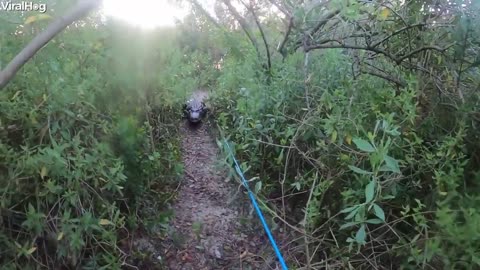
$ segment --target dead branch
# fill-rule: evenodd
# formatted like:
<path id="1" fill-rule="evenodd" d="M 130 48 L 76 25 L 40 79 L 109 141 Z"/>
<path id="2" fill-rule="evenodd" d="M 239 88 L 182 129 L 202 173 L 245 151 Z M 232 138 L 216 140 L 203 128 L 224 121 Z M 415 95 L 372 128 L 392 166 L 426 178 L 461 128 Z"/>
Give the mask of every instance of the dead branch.
<path id="1" fill-rule="evenodd" d="M 81 0 L 65 15 L 58 18 L 54 21 L 41 33 L 34 38 L 20 53 L 16 55 L 0 74 L 0 89 L 4 88 L 26 62 L 30 59 L 54 37 L 69 25 L 75 21 L 83 17 L 95 8 L 101 4 L 102 0 Z"/>

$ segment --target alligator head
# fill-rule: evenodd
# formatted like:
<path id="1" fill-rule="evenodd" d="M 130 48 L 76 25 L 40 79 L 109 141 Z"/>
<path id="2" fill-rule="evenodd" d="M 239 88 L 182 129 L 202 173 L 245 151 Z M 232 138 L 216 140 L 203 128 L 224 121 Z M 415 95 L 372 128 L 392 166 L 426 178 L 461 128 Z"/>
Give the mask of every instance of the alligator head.
<path id="1" fill-rule="evenodd" d="M 194 99 L 190 99 L 184 106 L 184 111 L 187 118 L 191 123 L 197 123 L 201 121 L 205 116 L 207 109 L 205 104 L 201 101 Z"/>

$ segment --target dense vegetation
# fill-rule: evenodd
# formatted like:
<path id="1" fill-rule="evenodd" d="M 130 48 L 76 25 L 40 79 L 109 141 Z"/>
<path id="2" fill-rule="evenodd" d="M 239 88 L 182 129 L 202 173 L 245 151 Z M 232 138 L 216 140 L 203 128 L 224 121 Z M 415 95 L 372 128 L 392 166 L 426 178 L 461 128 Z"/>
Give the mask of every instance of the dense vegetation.
<path id="1" fill-rule="evenodd" d="M 237 153 L 252 176 L 258 173 L 264 195 L 274 202 L 270 207 L 277 217 L 274 221 L 291 231 L 299 238 L 285 250 L 303 266 L 318 268 L 325 264 L 340 268 L 391 268 L 470 269 L 479 267 L 478 222 L 479 185 L 478 126 L 479 53 L 478 12 L 478 3 L 463 1 L 408 1 L 404 4 L 383 2 L 366 4 L 353 1 L 311 2 L 299 7 L 290 1 L 270 1 L 248 6 L 244 17 L 238 17 L 231 6 L 226 8 L 239 22 L 244 21 L 239 31 L 249 32 L 253 42 L 245 41 L 242 54 L 236 54 L 230 43 L 217 84 L 217 121 L 231 139 L 237 143 Z M 273 3 L 285 14 L 286 20 L 268 16 L 261 24 L 256 24 Z M 261 46 L 265 44 L 280 44 L 277 48 Z M 282 28 L 283 36 L 278 37 L 277 28 Z"/>
<path id="2" fill-rule="evenodd" d="M 162 209 L 172 196 L 167 190 L 170 185 L 176 185 L 182 170 L 177 129 L 177 123 L 180 118 L 177 108 L 186 95 L 185 89 L 192 89 L 195 83 L 191 70 L 181 69 L 185 56 L 172 45 L 177 38 L 173 31 L 160 29 L 154 36 L 120 23 L 102 24 L 99 16 L 92 16 L 89 20 L 72 26 L 41 50 L 0 94 L 0 194 L 0 269 L 24 269 L 36 265 L 50 269 L 78 266 L 94 269 L 118 269 L 129 255 L 128 244 L 137 228 L 148 228 L 166 222 Z M 6 63 L 47 24 L 49 20 L 37 20 L 22 26 L 2 23 L 0 30 L 1 62 Z M 21 17 L 13 13 L 11 18 L 1 17 L 7 21 L 26 21 L 29 16 Z"/>
<path id="3" fill-rule="evenodd" d="M 103 22 L 97 14 L 68 28 L 38 53 L 0 94 L 0 266 L 6 269 L 25 268 L 40 265 L 50 268 L 65 266 L 112 269 L 121 267 L 130 255 L 126 244 L 136 229 L 166 223 L 162 212 L 171 197 L 167 192 L 182 171 L 177 130 L 179 102 L 195 87 L 207 87 L 212 93 L 213 116 L 221 133 L 234 142 L 236 154 L 250 177 L 259 176 L 252 181 L 265 209 L 273 218 L 269 220 L 283 244 L 283 251 L 291 268 L 316 269 L 324 267 L 339 269 L 476 269 L 480 267 L 480 148 L 479 142 L 480 36 L 480 6 L 478 1 L 461 0 L 359 1 L 294 1 L 288 0 L 250 1 L 240 10 L 228 0 L 216 1 L 215 14 L 209 14 L 197 1 L 192 0 L 192 13 L 174 29 L 141 30 L 113 21 Z M 0 27 L 0 62 L 2 66 L 48 23 L 48 18 L 27 19 L 30 14 L 7 16 L 0 19 L 21 24 L 2 23 Z"/>

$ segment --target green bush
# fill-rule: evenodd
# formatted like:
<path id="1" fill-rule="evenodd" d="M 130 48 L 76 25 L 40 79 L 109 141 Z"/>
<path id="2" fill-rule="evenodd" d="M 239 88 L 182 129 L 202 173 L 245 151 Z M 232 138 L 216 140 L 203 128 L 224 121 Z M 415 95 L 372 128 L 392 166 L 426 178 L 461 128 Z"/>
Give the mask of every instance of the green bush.
<path id="1" fill-rule="evenodd" d="M 174 109 L 185 94 L 177 93 L 178 87 L 193 88 L 194 81 L 185 79 L 179 87 L 176 80 L 164 81 L 158 79 L 176 76 L 184 63 L 180 53 L 174 54 L 143 55 L 141 59 L 131 48 L 121 47 L 127 42 L 115 41 L 119 37 L 116 31 L 126 26 L 115 23 L 104 25 L 88 25 L 67 30 L 42 49 L 17 75 L 10 85 L 0 93 L 0 269 L 59 268 L 120 269 L 129 250 L 122 242 L 132 235 L 125 232 L 148 225 L 149 220 L 162 213 L 165 201 L 169 196 L 169 187 L 176 182 L 181 172 L 178 133 L 175 127 L 178 114 Z M 1 40 L 8 41 L 1 49 L 0 62 L 4 63 L 22 48 L 24 42 L 32 38 L 45 24 L 39 21 L 34 31 L 15 36 L 12 28 L 1 28 Z M 138 32 L 128 37 L 138 41 L 135 46 L 147 48 L 151 54 L 171 45 L 145 38 L 143 34 Z M 173 63 L 177 69 L 160 70 L 157 62 Z M 158 69 L 143 70 L 153 64 Z M 155 33 L 154 37 L 162 37 L 165 32 Z M 117 57 L 118 53 L 124 54 L 120 61 Z"/>
<path id="2" fill-rule="evenodd" d="M 321 246 L 325 253 L 316 255 L 313 262 L 319 262 L 326 258 L 341 263 L 342 267 L 369 268 L 368 260 L 364 260 L 360 254 L 368 255 L 377 252 L 377 262 L 392 264 L 395 268 L 416 269 L 427 264 L 436 269 L 472 269 L 479 266 L 478 225 L 478 183 L 467 178 L 478 178 L 478 163 L 474 161 L 478 147 L 466 143 L 467 134 L 472 134 L 474 127 L 467 123 L 469 105 L 454 115 L 445 115 L 445 108 L 422 118 L 418 110 L 418 78 L 412 74 L 404 73 L 409 79 L 407 87 L 398 92 L 382 79 L 370 76 L 354 78 L 349 74 L 350 61 L 339 49 L 310 54 L 309 69 L 312 75 L 306 85 L 304 81 L 302 52 L 290 55 L 274 70 L 270 83 L 253 75 L 252 70 L 257 68 L 256 59 L 248 55 L 239 59 L 234 56 L 225 59 L 225 65 L 219 78 L 213 103 L 218 113 L 216 121 L 236 146 L 237 154 L 250 177 L 260 175 L 261 196 L 267 197 L 284 195 L 287 209 L 285 215 L 281 204 L 269 204 L 272 209 L 279 208 L 276 214 L 292 224 L 304 227 L 314 240 L 308 244 L 313 248 Z M 304 241 L 297 241 L 295 245 L 305 245 Z"/>

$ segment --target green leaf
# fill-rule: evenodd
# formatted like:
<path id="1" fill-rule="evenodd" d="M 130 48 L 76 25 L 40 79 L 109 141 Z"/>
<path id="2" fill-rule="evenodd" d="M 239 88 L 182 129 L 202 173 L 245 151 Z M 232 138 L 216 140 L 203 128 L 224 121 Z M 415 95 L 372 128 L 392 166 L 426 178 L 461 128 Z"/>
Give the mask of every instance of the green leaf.
<path id="1" fill-rule="evenodd" d="M 365 190 L 366 203 L 368 203 L 372 201 L 374 197 L 375 185 L 375 181 L 372 180 L 366 187 Z"/>
<path id="2" fill-rule="evenodd" d="M 340 230 L 348 228 L 353 226 L 359 223 L 355 222 L 349 222 L 345 224 L 344 224 L 339 228 Z"/>
<path id="3" fill-rule="evenodd" d="M 335 130 L 332 132 L 331 139 L 333 142 L 336 142 L 337 136 L 338 134 L 336 130 Z"/>
<path id="4" fill-rule="evenodd" d="M 379 219 L 369 219 L 365 221 L 366 223 L 373 224 L 379 224 L 383 223 L 383 221 Z"/>
<path id="5" fill-rule="evenodd" d="M 109 225 L 113 225 L 113 224 L 110 220 L 106 219 L 100 219 L 99 222 L 100 225 L 104 226 Z"/>
<path id="6" fill-rule="evenodd" d="M 363 204 L 361 205 L 360 205 L 357 211 L 357 214 L 355 215 L 355 219 L 354 219 L 356 222 L 363 223 L 365 219 L 365 205 Z"/>
<path id="7" fill-rule="evenodd" d="M 257 193 L 261 190 L 262 186 L 262 182 L 260 181 L 258 181 L 255 185 L 255 193 Z"/>
<path id="8" fill-rule="evenodd" d="M 44 179 L 45 176 L 47 176 L 48 171 L 46 167 L 44 166 L 43 166 L 40 172 L 41 179 Z"/>
<path id="9" fill-rule="evenodd" d="M 349 207 L 344 209 L 339 212 L 341 213 L 346 213 L 350 212 L 359 207 L 359 205 L 354 205 L 356 206 Z"/>
<path id="10" fill-rule="evenodd" d="M 282 149 L 277 159 L 276 160 L 277 164 L 280 164 L 278 165 L 282 164 L 284 153 L 284 149 Z"/>
<path id="11" fill-rule="evenodd" d="M 379 169 L 380 172 L 391 172 L 392 170 L 392 169 L 385 165 L 382 165 Z"/>
<path id="12" fill-rule="evenodd" d="M 353 141 L 354 143 L 357 147 L 358 148 L 363 151 L 368 152 L 370 153 L 375 152 L 375 148 L 367 141 L 362 139 L 356 138 L 354 138 Z"/>
<path id="13" fill-rule="evenodd" d="M 399 136 L 401 134 L 397 129 L 399 128 L 397 128 L 393 129 L 385 130 L 386 133 L 393 136 Z"/>
<path id="14" fill-rule="evenodd" d="M 355 238 L 355 239 L 357 243 L 361 243 L 361 244 L 365 243 L 366 235 L 365 226 L 363 223 L 360 228 L 357 232 Z"/>
<path id="15" fill-rule="evenodd" d="M 37 250 L 37 247 L 33 247 L 28 250 L 27 249 L 27 253 L 26 251 L 27 255 L 30 255 Z"/>
<path id="16" fill-rule="evenodd" d="M 393 199 L 396 197 L 392 195 L 385 195 L 387 196 L 383 196 L 382 199 L 388 200 L 389 199 Z"/>
<path id="17" fill-rule="evenodd" d="M 385 221 L 385 215 L 383 209 L 378 205 L 374 203 L 373 206 L 374 212 L 377 217 L 383 221 Z"/>
<path id="18" fill-rule="evenodd" d="M 299 182 L 294 182 L 296 183 L 292 183 L 291 186 L 295 187 L 299 192 L 301 188 L 301 183 Z"/>
<path id="19" fill-rule="evenodd" d="M 350 214 L 346 216 L 345 219 L 346 220 L 350 219 L 354 217 L 358 211 L 360 207 L 359 207 L 355 209 L 349 213 Z"/>
<path id="20" fill-rule="evenodd" d="M 355 166 L 349 165 L 347 166 L 353 171 L 360 174 L 367 175 L 374 174 L 371 172 L 369 172 L 359 168 Z"/>
<path id="21" fill-rule="evenodd" d="M 388 168 L 391 169 L 392 172 L 400 173 L 400 169 L 397 160 L 387 155 L 384 157 L 384 161 L 385 161 Z"/>

